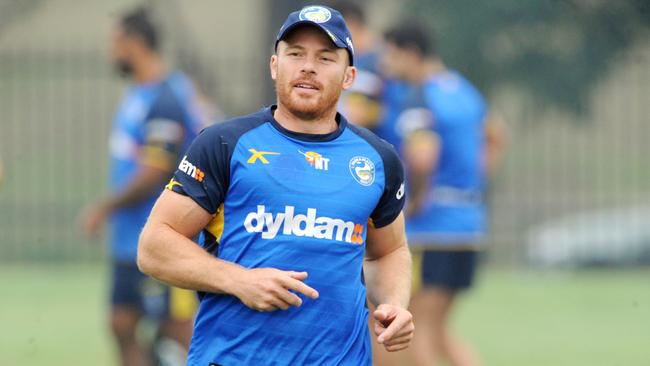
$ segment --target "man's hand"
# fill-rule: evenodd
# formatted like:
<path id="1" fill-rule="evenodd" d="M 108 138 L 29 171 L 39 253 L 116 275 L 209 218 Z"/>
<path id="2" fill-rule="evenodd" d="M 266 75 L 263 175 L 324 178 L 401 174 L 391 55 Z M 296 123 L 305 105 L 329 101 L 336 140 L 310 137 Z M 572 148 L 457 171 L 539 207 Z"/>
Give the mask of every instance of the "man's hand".
<path id="1" fill-rule="evenodd" d="M 374 331 L 377 337 L 378 343 L 383 344 L 387 351 L 393 352 L 405 349 L 409 346 L 410 342 L 413 337 L 414 329 L 413 317 L 409 311 L 401 307 L 387 304 L 382 304 L 377 307 L 373 314 L 374 320 Z"/>
<path id="2" fill-rule="evenodd" d="M 234 280 L 233 287 L 230 292 L 237 297 L 249 308 L 260 311 L 272 311 L 280 309 L 286 310 L 291 306 L 301 306 L 303 300 L 291 291 L 300 293 L 312 299 L 317 299 L 319 295 L 316 290 L 308 286 L 303 282 L 308 276 L 307 272 L 284 271 L 271 268 L 256 268 L 245 270 L 238 276 Z"/>
<path id="3" fill-rule="evenodd" d="M 102 202 L 92 204 L 83 209 L 80 214 L 78 220 L 79 224 L 88 237 L 95 237 L 102 228 L 110 212 L 110 210 L 107 205 Z"/>

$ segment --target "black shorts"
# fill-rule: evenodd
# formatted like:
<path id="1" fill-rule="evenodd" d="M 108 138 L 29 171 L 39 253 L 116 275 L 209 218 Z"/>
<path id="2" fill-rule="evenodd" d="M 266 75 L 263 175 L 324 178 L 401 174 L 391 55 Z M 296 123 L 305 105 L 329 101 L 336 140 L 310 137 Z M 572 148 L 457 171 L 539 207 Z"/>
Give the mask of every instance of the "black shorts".
<path id="1" fill-rule="evenodd" d="M 414 254 L 414 279 L 417 285 L 428 287 L 434 287 L 454 291 L 463 290 L 471 287 L 475 274 L 479 252 L 472 250 L 424 250 Z"/>
<path id="2" fill-rule="evenodd" d="M 132 308 L 142 312 L 145 316 L 155 319 L 170 318 L 180 320 L 191 320 L 197 307 L 197 299 L 195 294 L 190 291 L 167 286 L 141 273 L 135 264 L 112 263 L 112 272 L 111 305 L 116 306 L 122 306 Z"/>

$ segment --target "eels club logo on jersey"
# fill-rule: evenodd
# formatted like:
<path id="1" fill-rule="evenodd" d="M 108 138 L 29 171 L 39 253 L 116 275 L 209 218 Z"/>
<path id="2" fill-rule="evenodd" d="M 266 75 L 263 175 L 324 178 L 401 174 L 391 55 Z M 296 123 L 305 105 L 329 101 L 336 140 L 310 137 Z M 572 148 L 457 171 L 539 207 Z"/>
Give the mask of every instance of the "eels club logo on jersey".
<path id="1" fill-rule="evenodd" d="M 340 219 L 317 215 L 317 210 L 313 208 L 307 208 L 307 214 L 295 214 L 295 206 L 285 206 L 284 212 L 274 214 L 266 211 L 266 206 L 262 205 L 257 205 L 257 211 L 248 213 L 243 224 L 248 233 L 261 233 L 262 239 L 273 239 L 279 234 L 329 240 L 333 240 L 355 244 L 363 244 L 363 237 L 364 225 Z"/>
<path id="2" fill-rule="evenodd" d="M 204 178 L 204 172 L 194 165 L 187 160 L 187 156 L 184 156 L 182 160 L 179 165 L 178 169 L 183 172 L 200 182 L 203 182 Z"/>
<path id="3" fill-rule="evenodd" d="M 328 21 L 331 17 L 331 12 L 326 8 L 319 6 L 311 6 L 303 9 L 299 14 L 299 20 L 308 20 L 317 23 L 323 23 Z"/>
<path id="4" fill-rule="evenodd" d="M 322 170 L 327 171 L 329 167 L 329 163 L 330 159 L 324 157 L 320 154 L 316 152 L 311 151 L 303 152 L 299 150 L 299 153 L 305 156 L 306 161 L 317 170 Z"/>
<path id="5" fill-rule="evenodd" d="M 375 176 L 375 170 L 374 163 L 368 158 L 361 156 L 357 156 L 350 159 L 349 166 L 350 172 L 354 179 L 360 184 L 364 186 L 370 186 L 374 182 Z"/>

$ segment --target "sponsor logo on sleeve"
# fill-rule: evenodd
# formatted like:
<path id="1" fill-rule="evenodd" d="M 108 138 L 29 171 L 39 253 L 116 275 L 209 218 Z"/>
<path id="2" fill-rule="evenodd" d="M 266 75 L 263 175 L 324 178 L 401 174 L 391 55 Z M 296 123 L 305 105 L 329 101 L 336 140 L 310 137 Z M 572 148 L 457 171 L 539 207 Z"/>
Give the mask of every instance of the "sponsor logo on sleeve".
<path id="1" fill-rule="evenodd" d="M 399 188 L 396 194 L 396 198 L 399 200 L 402 199 L 405 193 L 405 187 L 404 183 L 402 183 Z"/>
<path id="2" fill-rule="evenodd" d="M 182 184 L 174 179 L 172 178 L 169 183 L 165 186 L 166 189 L 171 190 L 173 191 L 173 187 L 176 186 L 182 187 Z"/>
<path id="3" fill-rule="evenodd" d="M 204 178 L 204 172 L 200 169 L 191 163 L 187 160 L 187 156 L 184 156 L 182 160 L 179 165 L 178 169 L 196 180 L 200 182 L 203 182 Z"/>

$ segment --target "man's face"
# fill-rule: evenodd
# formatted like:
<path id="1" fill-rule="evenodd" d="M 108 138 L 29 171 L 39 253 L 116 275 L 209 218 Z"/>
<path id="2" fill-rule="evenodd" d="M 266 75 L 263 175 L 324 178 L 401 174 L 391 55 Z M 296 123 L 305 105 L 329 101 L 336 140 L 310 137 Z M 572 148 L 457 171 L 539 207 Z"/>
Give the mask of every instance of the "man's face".
<path id="1" fill-rule="evenodd" d="M 275 80 L 278 103 L 284 106 L 293 114 L 304 120 L 313 120 L 319 118 L 335 107 L 342 90 L 350 87 L 354 80 L 356 69 L 350 66 L 347 51 L 336 47 L 324 32 L 312 26 L 302 26 L 294 31 L 278 44 L 277 53 L 271 57 L 271 76 Z"/>
<path id="2" fill-rule="evenodd" d="M 110 50 L 110 60 L 114 68 L 121 76 L 128 77 L 133 73 L 133 67 L 131 59 L 132 58 L 133 38 L 127 34 L 118 26 L 112 32 L 110 41 L 111 45 Z"/>
<path id="3" fill-rule="evenodd" d="M 415 65 L 418 60 L 417 55 L 412 50 L 400 48 L 388 41 L 385 45 L 381 55 L 380 66 L 383 72 L 387 77 L 402 80 L 407 79 L 410 69 Z"/>

